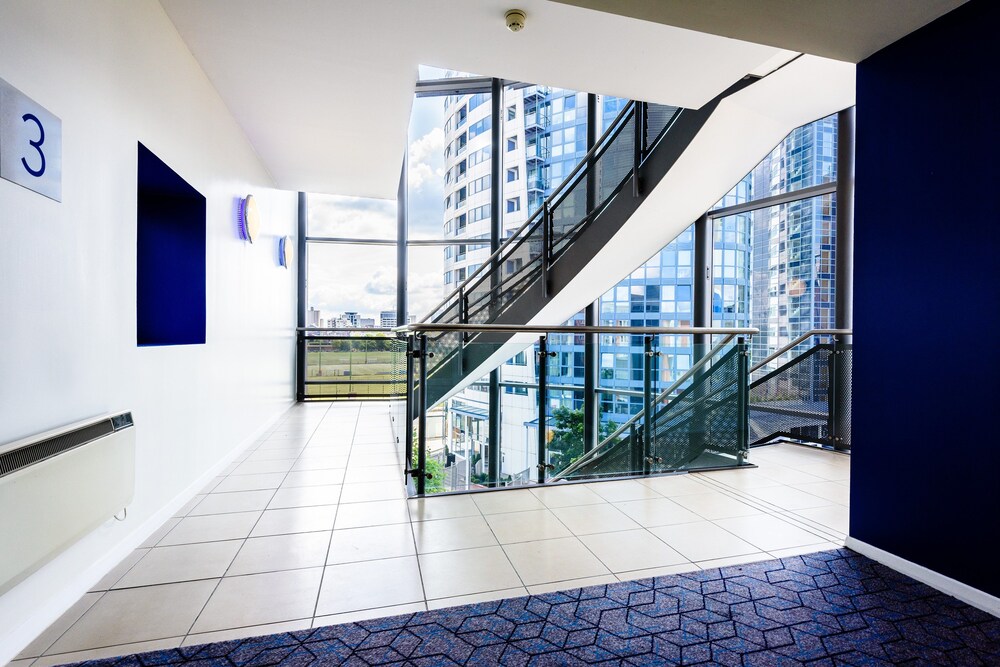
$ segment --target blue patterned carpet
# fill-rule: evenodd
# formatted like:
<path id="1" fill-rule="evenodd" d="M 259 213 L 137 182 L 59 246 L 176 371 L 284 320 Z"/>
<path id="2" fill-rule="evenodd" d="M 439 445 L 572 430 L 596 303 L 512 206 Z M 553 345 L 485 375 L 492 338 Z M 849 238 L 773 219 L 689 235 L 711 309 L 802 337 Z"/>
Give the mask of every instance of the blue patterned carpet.
<path id="1" fill-rule="evenodd" d="M 129 666 L 173 665 L 242 667 L 326 665 L 634 665 L 709 664 L 749 666 L 792 665 L 1000 665 L 1000 620 L 848 550 L 840 550 L 690 573 L 504 600 L 268 636 L 173 649 L 82 663 L 86 665 Z"/>

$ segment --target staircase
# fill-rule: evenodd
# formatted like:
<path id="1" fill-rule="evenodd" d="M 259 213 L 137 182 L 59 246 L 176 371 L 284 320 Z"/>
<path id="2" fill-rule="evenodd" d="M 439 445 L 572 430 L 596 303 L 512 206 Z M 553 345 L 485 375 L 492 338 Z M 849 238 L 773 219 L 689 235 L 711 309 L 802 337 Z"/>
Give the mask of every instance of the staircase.
<path id="1" fill-rule="evenodd" d="M 679 158 L 723 100 L 758 80 L 747 76 L 698 110 L 636 102 L 627 105 L 584 159 L 543 204 L 488 260 L 423 320 L 427 324 L 523 324 L 532 320 L 553 297 L 559 294 L 623 226 Z M 442 401 L 477 379 L 518 350 L 511 334 L 444 332 L 426 335 L 428 407 Z"/>

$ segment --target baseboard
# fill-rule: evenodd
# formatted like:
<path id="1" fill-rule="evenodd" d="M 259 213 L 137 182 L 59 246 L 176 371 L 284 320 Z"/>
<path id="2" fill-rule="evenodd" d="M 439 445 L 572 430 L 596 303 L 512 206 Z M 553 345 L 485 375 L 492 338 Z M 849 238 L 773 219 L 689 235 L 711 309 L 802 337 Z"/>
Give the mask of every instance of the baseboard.
<path id="1" fill-rule="evenodd" d="M 228 466 L 248 447 L 279 420 L 296 401 L 290 401 L 240 442 L 210 468 L 159 510 L 140 524 L 112 548 L 106 551 L 77 577 L 77 583 L 62 588 L 57 595 L 51 597 L 9 634 L 0 633 L 0 665 L 5 665 L 12 660 L 127 556 L 142 544 Z M 30 583 L 35 576 L 44 575 L 44 567 L 11 590 L 8 595 L 20 587 Z M 85 537 L 77 545 L 89 538 Z"/>
<path id="2" fill-rule="evenodd" d="M 846 547 L 912 578 L 995 616 L 1000 617 L 1000 598 L 994 596 L 942 574 L 861 541 L 849 536 L 844 543 Z"/>

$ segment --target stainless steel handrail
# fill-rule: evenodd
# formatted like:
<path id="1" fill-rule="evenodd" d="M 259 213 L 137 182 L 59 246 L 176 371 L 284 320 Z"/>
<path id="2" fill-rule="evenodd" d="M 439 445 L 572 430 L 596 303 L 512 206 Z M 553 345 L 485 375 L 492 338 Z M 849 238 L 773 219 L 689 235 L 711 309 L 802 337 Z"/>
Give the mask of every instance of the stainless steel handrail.
<path id="1" fill-rule="evenodd" d="M 812 336 L 821 335 L 852 335 L 852 330 L 848 329 L 814 329 L 800 336 L 790 343 L 784 346 L 761 361 L 750 368 L 749 372 L 752 373 L 800 344 Z"/>
<path id="2" fill-rule="evenodd" d="M 708 354 L 703 357 L 666 389 L 654 398 L 653 405 L 658 404 L 679 388 L 698 371 L 709 362 L 738 334 L 740 330 L 731 330 L 733 334 L 727 336 L 712 348 Z M 589 452 L 562 471 L 552 477 L 552 481 L 565 477 L 581 466 L 622 434 L 646 414 L 644 409 L 635 415 L 623 424 Z"/>
<path id="3" fill-rule="evenodd" d="M 341 332 L 364 333 L 392 333 L 396 332 L 396 328 L 382 327 L 375 328 L 349 327 L 297 327 L 296 332 L 314 332 L 318 333 L 327 332 Z"/>
<path id="4" fill-rule="evenodd" d="M 441 307 L 446 305 L 452 298 L 461 293 L 464 285 L 471 284 L 473 278 L 486 271 L 495 270 L 490 266 L 504 252 L 508 242 L 516 238 L 544 212 L 544 205 L 533 214 L 510 236 L 502 243 L 500 247 L 485 260 L 477 270 L 467 277 L 463 283 L 449 294 L 427 314 L 427 318 L 432 317 Z M 605 141 L 599 139 L 564 180 L 553 191 L 549 196 L 548 200 L 554 200 L 569 185 L 567 185 L 580 169 L 591 161 L 594 155 L 605 146 Z M 633 109 L 635 102 L 631 101 L 626 105 L 608 127 L 602 139 L 612 136 L 618 129 L 619 124 Z M 456 243 L 461 243 L 461 239 L 456 239 Z"/>
<path id="5" fill-rule="evenodd" d="M 737 335 L 756 335 L 760 330 L 752 327 L 742 328 L 708 327 L 623 327 L 601 326 L 537 325 L 462 324 L 414 323 L 392 329 L 398 333 L 449 332 L 516 333 L 535 333 L 584 334 L 588 333 L 664 335 L 668 334 L 685 335 L 701 334 L 710 335 L 726 335 L 730 337 Z"/>

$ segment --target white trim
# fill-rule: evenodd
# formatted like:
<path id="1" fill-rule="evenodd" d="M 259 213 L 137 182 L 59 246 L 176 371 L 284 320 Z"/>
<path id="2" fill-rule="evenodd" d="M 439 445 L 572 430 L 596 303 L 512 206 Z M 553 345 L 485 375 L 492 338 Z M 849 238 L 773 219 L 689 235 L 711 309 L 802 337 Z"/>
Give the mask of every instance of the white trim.
<path id="1" fill-rule="evenodd" d="M 63 588 L 58 595 L 52 597 L 39 606 L 36 611 L 11 633 L 0 636 L 0 665 L 4 665 L 11 661 L 127 556 L 146 540 L 211 481 L 216 477 L 256 440 L 282 417 L 295 403 L 294 399 L 268 419 L 168 503 L 140 524 L 127 536 L 81 572 L 74 585 Z M 34 576 L 45 576 L 43 568 L 17 586 L 29 583 Z"/>
<path id="2" fill-rule="evenodd" d="M 1000 617 L 1000 598 L 994 596 L 959 581 L 849 536 L 844 543 L 846 547 L 912 578 L 995 616 Z"/>

